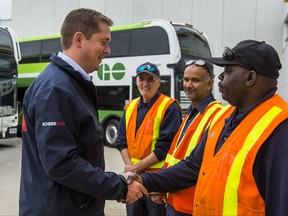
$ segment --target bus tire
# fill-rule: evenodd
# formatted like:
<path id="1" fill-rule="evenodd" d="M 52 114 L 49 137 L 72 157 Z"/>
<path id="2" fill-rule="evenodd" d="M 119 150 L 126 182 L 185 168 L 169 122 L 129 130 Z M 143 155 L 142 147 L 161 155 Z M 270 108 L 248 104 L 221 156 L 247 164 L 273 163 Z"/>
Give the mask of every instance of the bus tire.
<path id="1" fill-rule="evenodd" d="M 104 141 L 105 145 L 110 147 L 115 148 L 116 146 L 116 140 L 118 133 L 118 128 L 119 120 L 115 119 L 110 119 L 105 123 L 104 130 Z"/>

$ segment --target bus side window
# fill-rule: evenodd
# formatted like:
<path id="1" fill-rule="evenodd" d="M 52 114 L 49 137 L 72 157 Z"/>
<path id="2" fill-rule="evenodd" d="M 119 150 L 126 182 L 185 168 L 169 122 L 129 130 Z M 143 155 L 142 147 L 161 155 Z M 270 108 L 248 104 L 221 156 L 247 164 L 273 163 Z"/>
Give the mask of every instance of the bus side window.
<path id="1" fill-rule="evenodd" d="M 125 100 L 129 100 L 129 86 L 97 86 L 98 104 L 99 109 L 113 110 L 122 110 L 125 104 Z"/>
<path id="2" fill-rule="evenodd" d="M 170 50 L 167 32 L 163 28 L 159 27 L 148 27 L 150 28 L 133 29 L 114 32 L 111 32 L 111 40 L 110 44 L 111 53 L 108 57 L 125 57 L 153 55 L 169 54 Z"/>
<path id="3" fill-rule="evenodd" d="M 125 56 L 125 57 L 129 55 L 130 31 L 120 31 L 118 32 L 111 32 L 111 41 L 109 45 L 111 50 L 111 54 L 108 56 L 106 57 L 121 57 Z"/>
<path id="4" fill-rule="evenodd" d="M 149 27 L 151 28 L 136 29 L 132 30 L 131 33 L 132 34 L 131 41 L 131 45 L 130 56 L 136 56 L 155 55 L 168 54 L 170 53 L 168 37 L 167 33 L 163 28 L 159 27 Z"/>
<path id="5" fill-rule="evenodd" d="M 61 41 L 60 38 L 55 38 L 57 39 L 45 40 L 43 41 L 42 46 L 42 50 L 40 60 L 40 62 L 49 62 L 51 57 L 52 53 L 56 53 L 56 54 L 60 51 L 62 51 Z"/>
<path id="6" fill-rule="evenodd" d="M 41 41 L 33 41 L 31 42 L 24 42 L 20 43 L 20 47 L 22 59 L 20 62 L 20 64 L 23 63 L 35 63 L 39 62 L 40 57 L 41 45 Z"/>

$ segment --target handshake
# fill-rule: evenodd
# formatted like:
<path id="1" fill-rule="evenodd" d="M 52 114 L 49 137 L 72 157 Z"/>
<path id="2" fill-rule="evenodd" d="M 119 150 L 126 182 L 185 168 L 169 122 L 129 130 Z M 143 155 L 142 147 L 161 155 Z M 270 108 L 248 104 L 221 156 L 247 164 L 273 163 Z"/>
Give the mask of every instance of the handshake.
<path id="1" fill-rule="evenodd" d="M 143 186 L 143 180 L 141 176 L 134 172 L 126 172 L 122 174 L 121 175 L 125 177 L 127 184 L 128 189 L 127 194 L 125 200 L 124 198 L 116 201 L 128 204 L 134 203 L 135 202 L 144 195 L 149 196 L 153 202 L 154 201 L 155 203 L 162 204 L 163 202 L 163 194 L 160 194 L 156 192 L 148 193 L 147 189 Z"/>

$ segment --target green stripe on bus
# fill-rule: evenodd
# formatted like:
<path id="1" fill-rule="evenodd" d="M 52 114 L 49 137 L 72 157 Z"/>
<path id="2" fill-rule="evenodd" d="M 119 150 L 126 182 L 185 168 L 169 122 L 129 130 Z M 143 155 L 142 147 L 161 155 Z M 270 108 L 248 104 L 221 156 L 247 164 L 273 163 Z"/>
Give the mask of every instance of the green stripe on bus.
<path id="1" fill-rule="evenodd" d="M 146 22 L 142 22 L 134 24 L 127 25 L 113 26 L 111 27 L 111 31 L 115 31 L 124 30 L 133 29 L 142 28 L 146 25 L 152 22 L 148 22 L 148 21 Z"/>
<path id="2" fill-rule="evenodd" d="M 39 36 L 31 37 L 23 38 L 19 39 L 19 42 L 26 42 L 35 41 L 48 39 L 55 38 L 60 38 L 60 34 L 50 34 L 52 35 L 47 35 Z"/>
<path id="3" fill-rule="evenodd" d="M 18 71 L 18 72 L 21 77 L 21 74 L 39 73 L 51 62 L 46 62 L 44 63 L 35 63 L 19 64 Z"/>
<path id="4" fill-rule="evenodd" d="M 111 110 L 101 110 L 100 108 L 99 113 L 99 120 L 101 123 L 103 119 L 107 116 L 112 114 L 117 115 L 120 117 L 122 117 L 123 113 L 124 113 L 123 111 Z"/>

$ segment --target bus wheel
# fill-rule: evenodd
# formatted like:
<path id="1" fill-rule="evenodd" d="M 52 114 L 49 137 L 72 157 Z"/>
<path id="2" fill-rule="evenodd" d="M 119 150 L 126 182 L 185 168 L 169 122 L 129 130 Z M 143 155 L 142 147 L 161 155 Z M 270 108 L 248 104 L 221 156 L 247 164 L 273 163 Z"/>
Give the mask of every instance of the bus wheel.
<path id="1" fill-rule="evenodd" d="M 118 127 L 119 121 L 115 119 L 111 119 L 105 124 L 104 131 L 104 137 L 105 145 L 115 148 L 116 140 L 118 133 Z"/>

